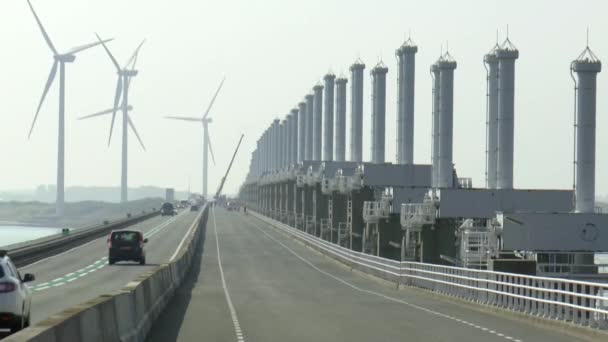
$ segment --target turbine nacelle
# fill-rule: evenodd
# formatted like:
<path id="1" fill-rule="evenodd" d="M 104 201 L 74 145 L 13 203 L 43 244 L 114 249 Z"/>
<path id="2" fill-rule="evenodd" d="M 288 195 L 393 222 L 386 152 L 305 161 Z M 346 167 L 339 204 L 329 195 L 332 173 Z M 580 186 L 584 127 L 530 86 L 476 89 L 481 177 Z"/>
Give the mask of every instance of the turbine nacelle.
<path id="1" fill-rule="evenodd" d="M 55 55 L 54 58 L 57 62 L 66 63 L 71 63 L 75 61 L 76 56 L 73 54 L 63 54 L 61 55 Z"/>
<path id="2" fill-rule="evenodd" d="M 138 70 L 134 70 L 122 69 L 116 73 L 120 76 L 129 77 L 134 77 L 138 75 Z"/>

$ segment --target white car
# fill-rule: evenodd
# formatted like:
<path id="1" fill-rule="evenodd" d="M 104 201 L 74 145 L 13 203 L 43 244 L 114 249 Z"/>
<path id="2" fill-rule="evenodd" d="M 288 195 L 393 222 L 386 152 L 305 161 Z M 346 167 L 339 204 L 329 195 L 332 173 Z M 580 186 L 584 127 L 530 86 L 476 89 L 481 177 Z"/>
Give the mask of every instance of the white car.
<path id="1" fill-rule="evenodd" d="M 11 333 L 18 331 L 28 326 L 30 321 L 31 301 L 31 293 L 29 287 L 25 284 L 34 280 L 36 278 L 31 274 L 25 274 L 23 278 L 8 256 L 6 251 L 0 251 L 0 330 L 10 330 Z"/>

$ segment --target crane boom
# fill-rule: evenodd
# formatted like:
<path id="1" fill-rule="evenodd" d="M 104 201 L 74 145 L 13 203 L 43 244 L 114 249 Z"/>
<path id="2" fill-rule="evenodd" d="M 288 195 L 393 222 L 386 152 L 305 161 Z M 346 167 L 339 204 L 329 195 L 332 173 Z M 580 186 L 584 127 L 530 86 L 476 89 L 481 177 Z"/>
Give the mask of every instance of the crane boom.
<path id="1" fill-rule="evenodd" d="M 220 185 L 216 193 L 215 198 L 217 200 L 220 195 L 222 190 L 225 182 L 233 164 L 236 155 L 238 151 L 242 141 L 244 134 L 242 134 L 240 138 L 229 165 L 224 176 L 221 181 Z"/>

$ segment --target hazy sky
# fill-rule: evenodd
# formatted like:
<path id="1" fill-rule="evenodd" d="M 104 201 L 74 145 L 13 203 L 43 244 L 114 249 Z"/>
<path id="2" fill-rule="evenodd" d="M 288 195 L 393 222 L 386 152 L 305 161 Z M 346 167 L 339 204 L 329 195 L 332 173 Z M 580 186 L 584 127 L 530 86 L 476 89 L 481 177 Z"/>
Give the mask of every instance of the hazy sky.
<path id="1" fill-rule="evenodd" d="M 236 192 L 246 173 L 256 140 L 273 118 L 287 114 L 328 70 L 348 74 L 348 67 L 359 56 L 368 66 L 365 74 L 364 159 L 369 161 L 370 119 L 371 111 L 369 70 L 381 57 L 388 66 L 386 160 L 395 161 L 396 63 L 394 52 L 410 32 L 419 49 L 416 60 L 415 162 L 430 163 L 431 93 L 430 64 L 437 59 L 442 45 L 449 41 L 449 51 L 459 63 L 455 75 L 454 132 L 454 160 L 460 176 L 473 177 L 474 185 L 483 187 L 485 166 L 485 71 L 481 58 L 495 44 L 497 28 L 503 41 L 508 23 L 510 40 L 520 49 L 520 59 L 516 62 L 515 119 L 515 187 L 520 188 L 568 188 L 572 187 L 573 125 L 573 85 L 568 65 L 585 48 L 585 30 L 590 27 L 590 46 L 601 59 L 608 55 L 608 23 L 605 18 L 608 7 L 605 1 L 497 1 L 317 0 L 295 1 L 284 0 L 166 1 L 138 0 L 31 0 L 58 50 L 94 41 L 94 32 L 116 39 L 109 47 L 122 65 L 142 39 L 146 38 L 138 63 L 139 75 L 133 80 L 130 101 L 135 108 L 131 115 L 149 151 L 142 151 L 130 133 L 129 186 L 152 185 L 185 189 L 189 181 L 197 192 L 201 188 L 202 127 L 196 123 L 164 120 L 165 115 L 201 116 L 223 75 L 227 79 L 212 111 L 210 131 L 218 165 L 210 169 L 209 192 L 215 191 L 241 132 L 245 134 L 244 144 L 225 187 L 227 192 Z M 56 181 L 58 77 L 42 109 L 31 140 L 26 137 L 53 60 L 25 0 L 0 1 L 0 60 L 0 147 L 0 189 L 23 188 Z M 77 122 L 76 117 L 111 107 L 117 74 L 101 47 L 79 53 L 75 62 L 66 67 L 66 185 L 118 186 L 120 182 L 120 139 L 114 139 L 108 149 L 109 116 Z M 608 194 L 608 134 L 603 134 L 608 126 L 606 95 L 608 78 L 604 71 L 598 78 L 597 194 Z M 116 125 L 115 138 L 120 138 L 120 125 Z"/>

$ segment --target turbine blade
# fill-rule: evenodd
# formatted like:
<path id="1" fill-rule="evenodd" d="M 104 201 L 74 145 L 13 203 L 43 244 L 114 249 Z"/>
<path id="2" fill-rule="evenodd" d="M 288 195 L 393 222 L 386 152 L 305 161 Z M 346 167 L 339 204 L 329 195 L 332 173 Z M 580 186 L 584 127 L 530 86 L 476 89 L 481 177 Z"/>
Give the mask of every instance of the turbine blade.
<path id="1" fill-rule="evenodd" d="M 224 77 L 221 82 L 212 99 L 203 117 L 204 120 L 207 116 L 208 116 L 213 104 L 214 104 L 216 98 L 225 80 L 225 77 Z"/>
<path id="2" fill-rule="evenodd" d="M 110 108 L 112 109 L 109 109 L 101 111 L 91 114 L 79 117 L 78 120 L 81 120 L 90 118 L 98 116 L 107 115 L 112 113 L 116 110 L 114 108 Z M 133 108 L 130 104 L 127 108 L 128 111 L 131 111 Z"/>
<path id="3" fill-rule="evenodd" d="M 30 136 L 31 137 L 32 132 L 36 121 L 40 111 L 41 107 L 50 88 L 54 80 L 56 73 L 58 64 L 58 60 L 55 60 L 46 83 L 38 106 L 36 111 L 35 116 L 33 121 L 28 135 L 28 140 Z"/>
<path id="4" fill-rule="evenodd" d="M 208 144 L 214 166 L 216 165 L 216 164 L 212 147 L 211 141 L 208 130 L 207 132 L 207 136 L 206 137 Z"/>
<path id="5" fill-rule="evenodd" d="M 99 45 L 103 43 L 101 42 L 94 42 L 92 43 L 75 47 L 68 51 L 68 54 L 75 54 L 88 49 Z M 115 40 L 112 37 L 111 39 L 107 39 L 102 42 L 105 43 Z"/>
<path id="6" fill-rule="evenodd" d="M 202 122 L 202 119 L 198 118 L 191 117 L 187 117 L 169 116 L 165 116 L 166 119 L 180 120 L 187 121 L 191 121 Z"/>
<path id="7" fill-rule="evenodd" d="M 113 127 L 115 120 L 116 114 L 121 96 L 122 90 L 122 77 L 119 75 L 116 89 L 112 114 L 111 124 L 110 129 L 108 142 L 108 146 L 110 144 L 112 135 Z"/>
<path id="8" fill-rule="evenodd" d="M 145 145 L 143 143 L 129 115 L 127 115 L 128 123 L 130 127 L 133 131 L 135 134 L 143 150 L 146 151 Z"/>
<path id="9" fill-rule="evenodd" d="M 139 45 L 134 52 L 127 62 L 124 67 L 126 69 L 132 62 L 133 64 L 134 65 L 130 68 L 134 69 L 135 68 L 135 64 L 137 60 L 137 57 L 140 49 L 145 42 L 146 40 L 144 39 Z"/>
<path id="10" fill-rule="evenodd" d="M 46 42 L 55 55 L 58 55 L 58 53 L 46 31 L 43 26 L 32 5 L 30 1 L 28 0 L 27 1 L 29 6 L 41 31 L 44 38 Z"/>
<path id="11" fill-rule="evenodd" d="M 120 72 L 121 71 L 120 67 L 118 63 L 105 44 L 105 43 L 96 32 L 96 35 L 99 41 L 102 45 L 110 58 L 115 66 L 118 72 Z"/>

